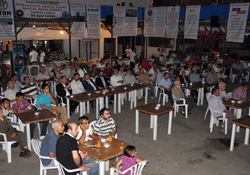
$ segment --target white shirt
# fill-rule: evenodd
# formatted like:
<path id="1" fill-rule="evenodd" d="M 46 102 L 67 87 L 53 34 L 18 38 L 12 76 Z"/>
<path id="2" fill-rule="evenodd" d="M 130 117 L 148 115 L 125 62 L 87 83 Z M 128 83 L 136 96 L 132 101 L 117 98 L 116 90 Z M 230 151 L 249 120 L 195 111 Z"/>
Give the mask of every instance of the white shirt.
<path id="1" fill-rule="evenodd" d="M 136 81 L 135 77 L 132 75 L 126 75 L 124 79 L 124 84 L 126 84 L 135 83 Z"/>
<path id="2" fill-rule="evenodd" d="M 224 105 L 222 100 L 220 96 L 216 96 L 212 94 L 208 100 L 208 102 L 211 107 L 212 108 L 214 117 L 219 117 L 223 115 L 224 110 L 226 110 L 225 105 Z"/>
<path id="3" fill-rule="evenodd" d="M 41 72 L 36 76 L 36 80 L 47 80 L 51 77 L 47 76 L 49 75 L 43 74 Z"/>
<path id="4" fill-rule="evenodd" d="M 75 79 L 74 78 L 70 84 L 70 86 L 72 90 L 72 94 L 78 94 L 84 92 L 85 90 L 81 82 L 81 81 L 78 80 L 76 83 Z"/>
<path id="5" fill-rule="evenodd" d="M 118 81 L 123 80 L 122 77 L 122 75 L 121 77 L 118 73 L 118 75 L 112 75 L 110 81 L 111 79 L 111 85 L 115 87 L 117 86 L 121 86 L 123 84 L 118 82 Z"/>
<path id="6" fill-rule="evenodd" d="M 16 99 L 16 93 L 19 91 L 16 89 L 12 90 L 14 89 L 8 89 L 3 92 L 4 96 L 4 98 L 6 98 L 10 100 L 12 100 Z"/>
<path id="7" fill-rule="evenodd" d="M 14 84 L 14 89 L 20 90 L 20 89 L 22 85 L 18 80 L 15 82 L 13 80 Z"/>
<path id="8" fill-rule="evenodd" d="M 81 68 L 78 70 L 77 71 L 82 79 L 82 76 L 83 78 L 86 72 L 85 68 L 83 71 Z"/>
<path id="9" fill-rule="evenodd" d="M 29 55 L 31 56 L 31 62 L 37 62 L 38 60 L 37 61 L 38 53 L 38 52 L 34 50 L 32 51 L 31 51 Z"/>
<path id="10" fill-rule="evenodd" d="M 44 62 L 45 52 L 41 52 L 43 53 L 40 53 L 39 59 L 40 63 L 43 63 Z"/>
<path id="11" fill-rule="evenodd" d="M 70 94 L 67 88 L 66 90 L 66 96 L 69 96 Z M 61 83 L 65 89 L 66 85 L 63 83 Z"/>
<path id="12" fill-rule="evenodd" d="M 94 140 L 89 136 L 93 134 L 92 130 L 88 128 L 85 132 L 85 141 L 92 140 Z M 78 128 L 79 132 L 76 138 L 76 140 L 79 140 L 81 138 L 82 134 L 82 131 L 79 125 Z"/>
<path id="13" fill-rule="evenodd" d="M 99 63 L 97 64 L 97 68 L 104 70 L 105 66 L 105 64 L 101 65 L 103 64 Z"/>
<path id="14" fill-rule="evenodd" d="M 130 60 L 131 62 L 135 62 L 135 59 L 134 59 L 136 55 L 135 52 L 134 53 L 131 49 L 129 54 Z"/>

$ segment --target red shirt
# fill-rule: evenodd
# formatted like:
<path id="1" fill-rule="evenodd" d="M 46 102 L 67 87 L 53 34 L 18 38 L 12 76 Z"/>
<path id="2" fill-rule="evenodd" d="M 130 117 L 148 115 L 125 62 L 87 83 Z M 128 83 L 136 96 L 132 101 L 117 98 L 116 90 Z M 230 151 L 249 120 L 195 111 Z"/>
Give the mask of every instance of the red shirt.
<path id="1" fill-rule="evenodd" d="M 144 69 L 149 70 L 151 66 L 150 66 L 149 62 L 146 62 L 141 64 Z"/>

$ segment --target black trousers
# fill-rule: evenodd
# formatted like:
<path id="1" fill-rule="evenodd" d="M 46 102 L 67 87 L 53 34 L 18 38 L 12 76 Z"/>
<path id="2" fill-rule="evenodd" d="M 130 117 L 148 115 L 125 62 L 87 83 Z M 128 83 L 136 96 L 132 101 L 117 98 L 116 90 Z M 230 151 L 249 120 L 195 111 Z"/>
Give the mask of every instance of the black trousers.
<path id="1" fill-rule="evenodd" d="M 173 101 L 172 94 L 170 91 L 166 90 L 164 90 L 165 94 L 169 95 L 168 96 L 169 102 L 170 100 L 171 105 L 173 105 Z"/>

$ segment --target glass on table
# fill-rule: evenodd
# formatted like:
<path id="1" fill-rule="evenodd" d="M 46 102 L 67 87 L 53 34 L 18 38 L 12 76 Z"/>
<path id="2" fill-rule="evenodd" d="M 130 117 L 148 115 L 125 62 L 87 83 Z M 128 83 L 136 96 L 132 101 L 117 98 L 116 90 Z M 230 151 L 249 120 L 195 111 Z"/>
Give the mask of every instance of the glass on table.
<path id="1" fill-rule="evenodd" d="M 97 142 L 97 148 L 100 149 L 101 147 L 101 141 L 99 139 Z"/>
<path id="2" fill-rule="evenodd" d="M 120 142 L 120 149 L 123 150 L 124 148 L 124 143 L 122 142 Z"/>

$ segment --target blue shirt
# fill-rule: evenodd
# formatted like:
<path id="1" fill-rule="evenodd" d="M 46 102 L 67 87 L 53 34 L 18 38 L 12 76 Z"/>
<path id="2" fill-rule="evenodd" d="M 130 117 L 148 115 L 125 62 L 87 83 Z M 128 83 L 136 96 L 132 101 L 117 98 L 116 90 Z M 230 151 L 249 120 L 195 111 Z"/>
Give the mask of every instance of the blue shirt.
<path id="1" fill-rule="evenodd" d="M 42 104 L 43 104 L 48 107 L 51 108 L 52 107 L 51 104 L 52 102 L 49 96 L 44 94 L 45 93 L 43 93 L 39 95 L 37 101 L 38 108 L 42 108 L 41 105 Z"/>
<path id="2" fill-rule="evenodd" d="M 106 81 L 105 83 L 104 77 L 101 77 L 100 75 L 101 81 L 102 79 L 103 86 L 106 86 Z"/>
<path id="3" fill-rule="evenodd" d="M 162 78 L 160 84 L 160 86 L 162 86 L 166 88 L 170 88 L 172 86 L 172 82 L 171 81 L 168 77 L 167 81 L 165 78 Z"/>
<path id="4" fill-rule="evenodd" d="M 41 146 L 40 154 L 43 156 L 49 156 L 50 151 L 52 153 L 56 153 L 56 145 L 58 138 L 59 140 L 60 135 L 57 136 L 54 131 L 55 130 L 51 130 L 46 136 L 43 140 Z M 41 159 L 43 164 L 44 166 L 45 164 L 45 166 L 50 164 L 52 160 L 53 159 Z"/>

